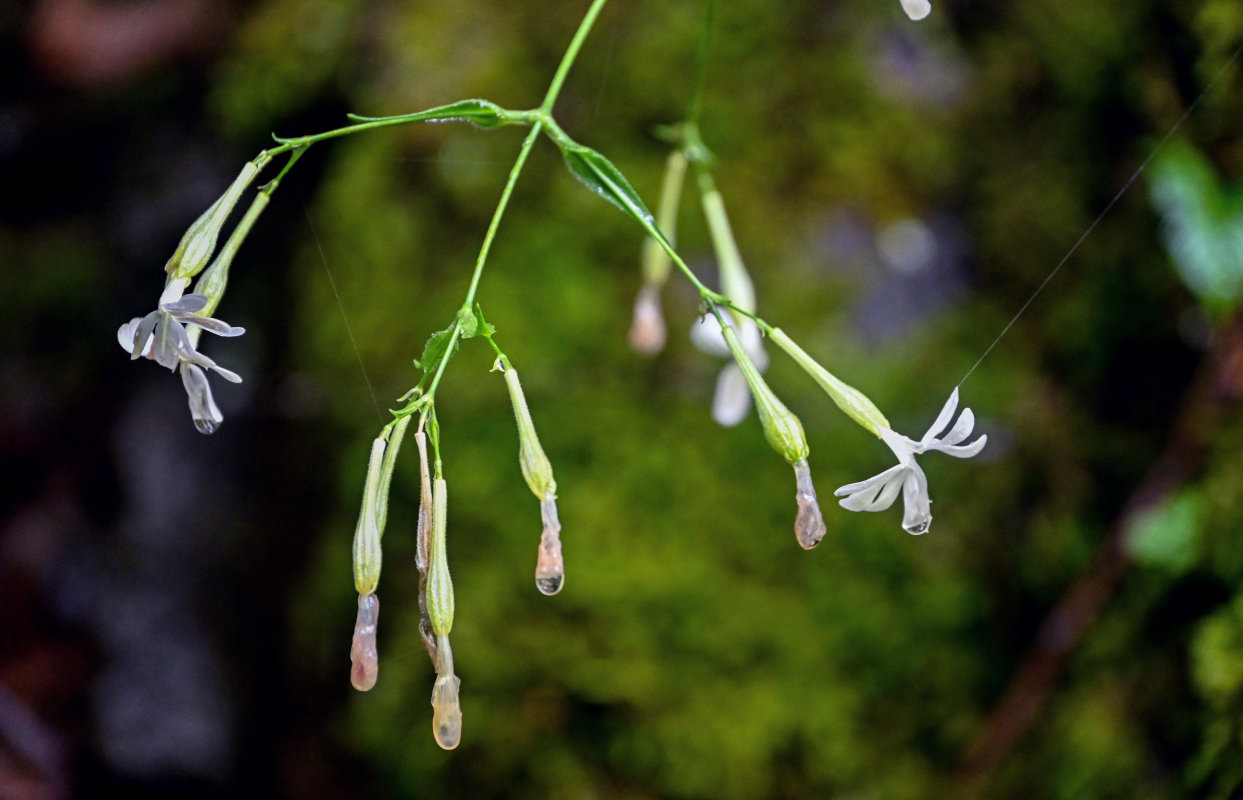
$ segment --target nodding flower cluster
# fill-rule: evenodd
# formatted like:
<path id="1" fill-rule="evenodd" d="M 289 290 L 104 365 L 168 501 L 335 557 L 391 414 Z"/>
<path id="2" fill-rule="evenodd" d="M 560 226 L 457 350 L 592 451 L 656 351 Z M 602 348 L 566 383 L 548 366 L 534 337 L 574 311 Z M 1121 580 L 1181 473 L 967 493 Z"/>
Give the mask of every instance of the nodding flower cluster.
<path id="1" fill-rule="evenodd" d="M 211 316 L 223 297 L 231 264 L 242 242 L 267 204 L 276 181 L 257 192 L 250 208 L 218 252 L 216 246 L 221 232 L 231 213 L 266 161 L 262 156 L 246 165 L 225 193 L 211 205 L 187 231 L 166 265 L 166 282 L 155 310 L 142 317 L 136 317 L 119 327 L 117 334 L 119 345 L 135 359 L 145 357 L 171 370 L 179 370 L 188 398 L 192 418 L 197 429 L 204 434 L 212 434 L 223 421 L 204 370 L 215 371 L 229 382 L 240 383 L 242 378 L 197 350 L 200 333 L 205 330 L 222 337 L 236 337 L 246 332 Z M 184 292 L 197 275 L 197 281 L 191 294 Z"/>
<path id="2" fill-rule="evenodd" d="M 415 561 L 419 576 L 420 634 L 436 674 L 431 697 L 434 740 L 447 751 L 456 748 L 461 738 L 460 680 L 455 673 L 450 637 L 455 609 L 455 595 L 447 557 L 447 483 L 442 473 L 438 427 L 432 400 L 415 389 L 416 399 L 396 416 L 373 441 L 359 518 L 356 526 L 353 550 L 353 571 L 359 603 L 351 649 L 351 684 L 361 692 L 374 688 L 378 675 L 377 623 L 379 603 L 376 594 L 381 568 L 381 542 L 386 523 L 388 496 L 397 456 L 408 427 L 417 412 L 421 419 L 414 437 L 419 454 L 421 494 L 416 534 Z M 519 437 L 519 468 L 526 482 L 539 501 L 543 529 L 537 553 L 535 584 L 544 595 L 554 595 L 564 586 L 564 566 L 556 501 L 556 483 L 550 462 L 541 445 L 516 371 L 494 342 L 490 325 L 480 331 L 499 352 L 493 371 L 502 371 L 514 411 Z M 429 439 L 435 456 L 429 458 Z"/>
<path id="3" fill-rule="evenodd" d="M 643 255 L 643 282 L 636 301 L 629 341 L 640 354 L 656 355 L 667 338 L 659 297 L 674 263 L 698 289 L 706 309 L 690 335 L 703 350 L 731 360 L 720 371 L 711 414 L 723 426 L 739 425 L 754 404 L 766 441 L 794 468 L 796 488 L 795 538 L 805 550 L 818 546 L 827 531 L 810 473 L 808 443 L 801 423 L 762 377 L 768 362 L 765 337 L 788 355 L 819 384 L 842 411 L 888 444 L 900 463 L 870 478 L 837 489 L 841 507 L 859 512 L 889 509 L 901 492 L 905 507 L 903 527 L 912 534 L 926 533 L 932 520 L 927 481 L 914 456 L 932 449 L 963 459 L 978 454 L 988 439 L 983 435 L 968 444 L 975 418 L 968 408 L 954 421 L 959 401 L 956 388 L 929 431 L 918 442 L 896 433 L 870 399 L 832 374 L 781 331 L 758 317 L 755 289 L 733 235 L 723 200 L 708 169 L 712 161 L 693 119 L 669 130 L 676 148 L 669 158 L 656 220 L 618 169 L 600 154 L 572 140 L 550 116 L 560 83 L 557 78 L 539 110 L 507 110 L 485 100 L 466 100 L 413 114 L 379 118 L 352 117 L 353 125 L 299 139 L 283 139 L 245 166 L 224 194 L 188 229 L 166 266 L 166 281 L 154 311 L 121 325 L 116 338 L 132 359 L 145 357 L 181 374 L 195 426 L 203 433 L 213 433 L 223 421 L 206 376 L 210 370 L 235 383 L 242 379 L 197 349 L 202 330 L 223 337 L 237 337 L 245 331 L 213 317 L 226 288 L 231 262 L 287 170 L 313 142 L 385 125 L 442 120 L 467 120 L 485 128 L 518 123 L 532 126 L 495 214 L 464 303 L 451 326 L 432 335 L 417 366 L 424 375 L 371 445 L 361 507 L 353 539 L 353 578 L 359 601 L 350 652 L 352 686 L 369 692 L 378 682 L 378 596 L 389 492 L 401 446 L 416 414 L 421 492 L 414 553 L 418 576 L 419 632 L 436 675 L 431 692 L 434 740 L 447 751 L 459 746 L 462 730 L 460 690 L 450 638 L 456 604 L 447 556 L 447 482 L 443 474 L 434 398 L 444 368 L 460 340 L 484 336 L 497 354 L 494 369 L 504 377 L 518 431 L 520 472 L 538 501 L 542 525 L 534 576 L 538 592 L 555 596 L 564 586 L 565 572 L 553 469 L 539 440 L 517 372 L 497 345 L 474 296 L 491 240 L 527 154 L 541 129 L 559 146 L 571 172 L 589 188 L 636 220 L 648 234 Z M 678 209 L 687 171 L 692 164 L 719 268 L 720 293 L 704 287 L 673 248 Z M 218 239 L 236 205 L 271 158 L 288 153 L 285 169 L 255 192 L 249 208 L 219 249 Z M 927 0 L 900 0 L 912 19 L 921 19 L 931 11 Z M 579 30 L 588 31 L 604 0 L 596 0 Z"/>
<path id="4" fill-rule="evenodd" d="M 755 290 L 730 227 L 724 204 L 710 173 L 711 156 L 700 140 L 697 125 L 684 123 L 669 129 L 670 139 L 677 147 L 668 160 L 656 220 L 670 250 L 675 237 L 679 203 L 688 164 L 694 165 L 702 205 L 717 259 L 721 290 L 719 294 L 700 288 L 707 310 L 692 328 L 691 339 L 704 351 L 733 359 L 720 373 L 711 412 L 716 421 L 728 427 L 746 418 L 753 397 L 765 438 L 794 467 L 796 478 L 796 539 L 802 547 L 809 550 L 819 544 L 827 533 L 808 466 L 809 449 L 800 420 L 780 401 L 761 375 L 769 361 L 762 343 L 765 336 L 796 361 L 847 415 L 885 442 L 898 457 L 900 464 L 867 480 L 837 489 L 841 507 L 855 511 L 880 511 L 890 508 L 900 491 L 905 505 L 903 528 L 913 535 L 927 532 L 932 520 L 926 477 L 913 456 L 933 449 L 961 458 L 977 455 L 988 441 L 986 435 L 964 445 L 974 426 L 974 416 L 968 408 L 943 437 L 937 437 L 949 424 L 959 401 L 956 388 L 932 427 L 918 443 L 893 431 L 884 415 L 866 395 L 837 378 L 784 333 L 756 316 Z M 671 258 L 652 238 L 644 243 L 641 287 L 635 304 L 630 339 L 633 349 L 644 355 L 655 355 L 663 348 L 665 326 L 658 298 L 670 271 Z M 930 6 L 921 0 L 902 0 L 907 11 L 915 20 L 927 15 Z"/>

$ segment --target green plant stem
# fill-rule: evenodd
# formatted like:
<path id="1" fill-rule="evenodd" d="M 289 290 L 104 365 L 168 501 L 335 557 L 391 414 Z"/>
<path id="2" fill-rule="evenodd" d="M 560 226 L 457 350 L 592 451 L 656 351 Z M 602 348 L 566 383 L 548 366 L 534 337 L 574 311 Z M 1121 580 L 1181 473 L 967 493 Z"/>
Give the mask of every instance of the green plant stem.
<path id="1" fill-rule="evenodd" d="M 540 111 L 550 114 L 570 69 L 578 54 L 581 47 L 607 0 L 594 0 L 575 33 L 556 71 L 543 101 L 539 107 Z"/>

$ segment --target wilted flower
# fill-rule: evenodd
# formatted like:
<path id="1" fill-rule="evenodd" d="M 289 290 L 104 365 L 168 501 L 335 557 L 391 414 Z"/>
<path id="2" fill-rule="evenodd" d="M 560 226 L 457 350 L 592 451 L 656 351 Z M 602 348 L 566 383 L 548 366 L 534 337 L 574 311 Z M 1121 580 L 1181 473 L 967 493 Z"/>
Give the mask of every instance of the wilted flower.
<path id="1" fill-rule="evenodd" d="M 969 444 L 960 444 L 971 435 L 974 425 L 974 415 L 969 408 L 964 408 L 958 419 L 943 437 L 935 436 L 950 424 L 958 405 L 958 391 L 956 387 L 935 421 L 920 441 L 916 442 L 885 427 L 879 431 L 881 437 L 898 458 L 899 464 L 866 480 L 840 487 L 835 493 L 841 506 L 851 511 L 880 511 L 889 509 L 901 491 L 904 502 L 903 528 L 909 533 L 917 535 L 928 531 L 932 519 L 926 475 L 913 457 L 928 450 L 935 450 L 960 458 L 969 458 L 979 453 L 988 441 L 985 434 Z"/>
<path id="2" fill-rule="evenodd" d="M 916 21 L 921 20 L 928 16 L 931 11 L 931 6 L 929 0 L 901 0 L 901 3 L 906 13 L 911 19 Z"/>

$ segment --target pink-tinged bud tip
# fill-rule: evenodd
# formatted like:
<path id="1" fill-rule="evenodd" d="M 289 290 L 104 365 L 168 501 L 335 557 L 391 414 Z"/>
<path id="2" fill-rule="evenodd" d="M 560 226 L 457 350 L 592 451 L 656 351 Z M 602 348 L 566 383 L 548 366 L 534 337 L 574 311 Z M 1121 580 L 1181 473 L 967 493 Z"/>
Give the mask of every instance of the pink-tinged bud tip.
<path id="1" fill-rule="evenodd" d="M 359 595 L 357 620 L 353 636 L 351 652 L 351 683 L 357 691 L 368 691 L 374 687 L 378 674 L 378 654 L 376 641 L 379 599 L 373 594 Z"/>
<path id="2" fill-rule="evenodd" d="M 804 549 L 810 550 L 817 546 L 828 532 L 823 519 L 812 480 L 809 466 L 806 460 L 800 460 L 794 464 L 797 488 L 796 499 L 798 510 L 795 522 L 795 531 L 797 540 Z"/>

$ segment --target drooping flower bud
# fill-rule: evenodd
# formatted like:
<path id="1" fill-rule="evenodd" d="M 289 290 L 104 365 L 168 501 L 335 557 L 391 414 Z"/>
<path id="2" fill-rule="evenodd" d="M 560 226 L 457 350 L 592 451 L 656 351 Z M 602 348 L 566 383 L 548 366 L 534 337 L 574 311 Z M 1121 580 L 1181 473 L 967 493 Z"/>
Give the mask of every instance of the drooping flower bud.
<path id="1" fill-rule="evenodd" d="M 824 390 L 839 408 L 859 424 L 879 437 L 882 431 L 890 428 L 889 422 L 870 399 L 860 391 L 844 383 L 817 362 L 793 341 L 780 329 L 773 329 L 769 334 L 769 338 L 795 360 Z"/>
<path id="2" fill-rule="evenodd" d="M 373 441 L 361 510 L 356 528 L 353 546 L 353 559 L 355 586 L 360 595 L 373 594 L 378 584 L 381 568 L 381 540 L 386 522 L 388 494 L 396 458 L 411 417 L 406 416 L 397 420 L 392 426 Z"/>
<path id="3" fill-rule="evenodd" d="M 353 544 L 353 566 L 355 587 L 360 596 L 373 594 L 378 584 L 382 562 L 381 542 L 382 530 L 376 505 L 379 493 L 379 484 L 386 444 L 382 437 L 377 437 L 372 444 L 362 506 L 356 528 Z"/>
<path id="4" fill-rule="evenodd" d="M 543 528 L 538 552 L 535 580 L 538 590 L 545 595 L 553 595 L 560 591 L 564 582 L 564 566 L 560 536 L 561 527 L 556 506 L 556 483 L 550 463 L 538 439 L 520 383 L 518 373 L 503 359 L 498 359 L 498 366 L 503 370 L 514 411 L 520 439 L 519 462 L 524 478 L 532 492 L 540 499 Z"/>
<path id="5" fill-rule="evenodd" d="M 260 168 L 253 162 L 247 162 L 228 190 L 209 207 L 188 229 L 164 268 L 172 278 L 187 279 L 192 278 L 206 266 L 215 249 L 219 233 L 238 200 L 257 174 Z"/>
<path id="6" fill-rule="evenodd" d="M 533 493 L 542 500 L 556 497 L 556 484 L 551 465 L 539 441 L 516 370 L 500 361 L 513 406 L 519 437 L 519 464 L 524 478 Z"/>
<path id="7" fill-rule="evenodd" d="M 379 603 L 375 594 L 359 595 L 358 602 L 358 610 L 351 648 L 351 683 L 357 691 L 368 691 L 374 687 L 378 674 L 378 653 L 376 640 Z"/>
<path id="8" fill-rule="evenodd" d="M 805 460 L 809 454 L 809 447 L 800 421 L 776 396 L 768 386 L 747 354 L 732 326 L 724 325 L 723 330 L 724 338 L 753 395 L 765 437 L 771 446 L 791 464 Z"/>
<path id="9" fill-rule="evenodd" d="M 634 304 L 632 324 L 629 333 L 629 341 L 635 351 L 643 355 L 655 355 L 663 349 L 666 339 L 666 330 L 660 303 L 660 295 L 671 269 L 671 259 L 663 247 L 652 236 L 644 240 L 642 251 L 642 286 Z M 668 156 L 657 215 L 657 226 L 670 246 L 676 246 L 677 217 L 688 160 L 681 151 L 674 151 Z"/>
<path id="10" fill-rule="evenodd" d="M 442 477 L 434 480 L 432 525 L 433 529 L 429 558 L 426 598 L 428 616 L 433 632 L 439 637 L 448 636 L 452 628 L 455 602 L 452 581 L 447 563 L 446 538 L 447 506 L 447 483 Z"/>
<path id="11" fill-rule="evenodd" d="M 427 435 L 420 429 L 414 436 L 419 455 L 421 479 L 421 496 L 416 529 L 416 546 L 415 555 L 416 567 L 419 575 L 418 604 L 420 612 L 419 634 L 434 665 L 437 660 L 437 650 L 427 610 L 427 598 L 428 566 L 430 558 L 430 541 L 432 533 L 433 497 L 426 442 Z"/>

